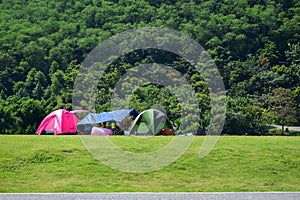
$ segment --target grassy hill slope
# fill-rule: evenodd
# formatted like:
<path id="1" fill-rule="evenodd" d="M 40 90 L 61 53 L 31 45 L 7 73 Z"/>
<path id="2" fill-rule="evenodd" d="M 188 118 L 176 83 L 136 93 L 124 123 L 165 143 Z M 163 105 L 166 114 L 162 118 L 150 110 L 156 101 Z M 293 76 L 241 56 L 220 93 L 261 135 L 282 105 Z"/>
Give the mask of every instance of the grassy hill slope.
<path id="1" fill-rule="evenodd" d="M 0 135 L 0 192 L 105 192 L 138 191 L 169 191 L 173 192 L 188 191 L 192 192 L 201 191 L 300 191 L 299 179 L 300 181 L 300 160 L 299 154 L 300 144 L 300 137 L 221 137 L 212 152 L 203 159 L 198 159 L 198 152 L 204 137 L 196 137 L 194 142 L 184 155 L 169 166 L 161 170 L 149 173 L 140 174 L 126 173 L 114 170 L 100 163 L 91 156 L 82 144 L 79 136 L 18 136 Z M 138 138 L 134 137 L 110 137 L 111 141 L 126 150 L 137 152 L 144 148 L 148 151 L 169 141 L 169 137 Z"/>

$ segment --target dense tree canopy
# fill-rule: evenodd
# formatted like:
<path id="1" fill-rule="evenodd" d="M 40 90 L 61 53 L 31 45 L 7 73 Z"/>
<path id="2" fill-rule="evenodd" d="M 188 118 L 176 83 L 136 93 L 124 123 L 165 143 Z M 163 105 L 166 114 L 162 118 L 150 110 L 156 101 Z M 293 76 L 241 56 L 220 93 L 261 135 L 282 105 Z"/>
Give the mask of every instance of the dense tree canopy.
<path id="1" fill-rule="evenodd" d="M 143 0 L 74 0 L 68 1 L 0 0 L 0 133 L 33 133 L 41 120 L 47 113 L 58 108 L 71 109 L 72 88 L 80 65 L 91 50 L 101 42 L 113 35 L 133 28 L 148 27 L 163 27 L 173 29 L 189 36 L 201 44 L 208 52 L 216 64 L 222 76 L 227 92 L 228 111 L 224 130 L 225 134 L 264 134 L 266 130 L 265 124 L 278 122 L 278 117 L 273 117 L 276 106 L 271 107 L 269 99 L 276 99 L 279 91 L 288 91 L 290 100 L 293 104 L 288 108 L 294 112 L 283 116 L 293 116 L 293 120 L 285 120 L 286 124 L 295 125 L 300 124 L 299 108 L 300 98 L 300 1 L 266 0 L 262 1 L 246 0 L 226 0 L 222 1 L 204 0 L 191 1 L 181 0 L 177 1 Z M 96 111 L 109 111 L 112 92 L 119 78 L 128 70 L 142 63 L 156 62 L 170 66 L 180 72 L 194 86 L 200 111 L 198 130 L 207 130 L 210 118 L 210 100 L 207 87 L 200 74 L 195 72 L 189 63 L 167 52 L 150 51 L 133 52 L 116 60 L 99 82 L 96 100 Z M 139 111 L 158 105 L 165 110 L 175 125 L 179 125 L 182 105 L 166 88 L 151 84 L 140 88 L 133 93 L 130 100 L 130 105 Z"/>

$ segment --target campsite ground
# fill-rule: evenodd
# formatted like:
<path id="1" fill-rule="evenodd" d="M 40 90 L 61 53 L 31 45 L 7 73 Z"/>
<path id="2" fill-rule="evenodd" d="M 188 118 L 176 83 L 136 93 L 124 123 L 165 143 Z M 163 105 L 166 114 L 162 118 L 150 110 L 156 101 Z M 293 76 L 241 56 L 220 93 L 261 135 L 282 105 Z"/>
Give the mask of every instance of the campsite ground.
<path id="1" fill-rule="evenodd" d="M 125 192 L 137 192 L 162 191 L 166 192 L 233 191 L 300 191 L 299 179 L 300 181 L 300 160 L 299 154 L 300 144 L 300 137 L 248 137 L 244 136 L 236 137 L 225 136 L 221 137 L 213 150 L 203 159 L 198 159 L 199 148 L 205 137 L 196 137 L 189 149 L 175 162 L 163 169 L 153 172 L 137 174 L 117 171 L 100 163 L 91 156 L 82 144 L 79 136 L 42 136 L 0 135 L 0 192 Z M 134 152 L 152 151 L 163 146 L 169 142 L 172 137 L 157 137 L 145 138 L 117 136 L 110 137 L 111 141 L 126 150 Z"/>

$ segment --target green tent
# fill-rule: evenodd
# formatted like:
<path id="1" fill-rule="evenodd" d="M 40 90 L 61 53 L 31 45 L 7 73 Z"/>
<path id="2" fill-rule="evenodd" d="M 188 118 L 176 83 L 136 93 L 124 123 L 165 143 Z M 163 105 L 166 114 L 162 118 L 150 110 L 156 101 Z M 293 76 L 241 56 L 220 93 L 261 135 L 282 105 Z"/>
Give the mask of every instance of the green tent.
<path id="1" fill-rule="evenodd" d="M 172 125 L 165 114 L 162 112 L 158 110 L 154 109 L 150 109 L 144 111 L 140 113 L 134 121 L 131 128 L 130 133 L 132 135 L 155 135 L 159 134 L 162 129 L 173 129 Z"/>

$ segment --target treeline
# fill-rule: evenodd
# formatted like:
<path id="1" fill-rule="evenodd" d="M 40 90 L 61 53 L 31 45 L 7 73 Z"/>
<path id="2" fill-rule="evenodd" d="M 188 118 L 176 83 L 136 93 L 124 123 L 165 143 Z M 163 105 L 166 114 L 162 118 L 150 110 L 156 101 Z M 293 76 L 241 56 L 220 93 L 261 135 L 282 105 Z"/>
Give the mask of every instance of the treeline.
<path id="1" fill-rule="evenodd" d="M 58 108 L 72 109 L 72 88 L 80 65 L 92 49 L 109 37 L 130 29 L 144 27 L 163 27 L 173 29 L 189 36 L 201 44 L 212 57 L 222 75 L 227 93 L 227 116 L 223 134 L 245 134 L 258 135 L 267 133 L 267 124 L 300 125 L 300 119 L 300 15 L 300 1 L 270 0 L 232 0 L 220 1 L 204 0 L 192 1 L 128 0 L 87 0 L 53 1 L 18 0 L 12 1 L 0 0 L 0 120 L 0 133 L 34 133 L 38 125 L 45 115 Z M 201 115 L 199 116 L 199 130 L 207 130 L 210 118 L 210 98 L 204 81 L 187 62 L 164 52 L 157 53 L 141 51 L 130 54 L 114 62 L 99 82 L 96 103 L 97 112 L 109 110 L 112 91 L 119 78 L 129 69 L 141 63 L 157 62 L 171 66 L 184 75 L 195 89 Z M 166 111 L 175 125 L 179 126 L 182 106 L 170 91 L 157 85 L 150 84 L 135 91 L 131 97 L 130 106 L 140 111 L 149 108 L 155 104 Z"/>

